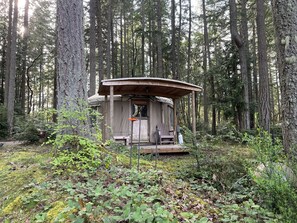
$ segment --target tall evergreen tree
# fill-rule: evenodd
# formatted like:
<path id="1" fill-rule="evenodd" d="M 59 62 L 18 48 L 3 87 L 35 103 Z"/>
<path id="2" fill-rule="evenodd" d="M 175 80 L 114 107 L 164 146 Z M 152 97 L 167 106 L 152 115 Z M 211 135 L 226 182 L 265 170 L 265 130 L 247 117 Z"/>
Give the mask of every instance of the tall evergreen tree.
<path id="1" fill-rule="evenodd" d="M 259 122 L 261 127 L 266 131 L 270 131 L 270 106 L 269 77 L 268 73 L 267 54 L 267 49 L 265 27 L 265 17 L 264 0 L 256 0 L 257 10 L 257 20 L 258 54 L 259 76 L 259 114 L 260 118 Z"/>
<path id="2" fill-rule="evenodd" d="M 297 93 L 297 64 L 296 66 L 297 58 L 297 42 L 296 38 L 297 34 L 297 0 L 290 1 L 284 0 L 273 0 L 272 5 L 277 38 L 277 45 L 278 51 L 281 88 L 282 110 L 283 121 L 282 122 L 283 138 L 283 142 L 285 150 L 289 153 L 290 149 L 292 149 L 294 153 L 293 153 L 296 157 L 297 133 Z"/>
<path id="3" fill-rule="evenodd" d="M 87 77 L 85 73 L 85 64 L 83 32 L 83 0 L 57 0 L 57 49 L 58 67 L 57 88 L 58 112 L 65 107 L 68 111 L 75 111 L 80 109 L 79 103 L 87 100 Z M 82 133 L 77 133 L 82 135 L 87 123 L 82 123 L 77 120 L 73 120 L 73 125 L 80 126 Z"/>
<path id="4" fill-rule="evenodd" d="M 246 129 L 250 129 L 250 115 L 249 104 L 248 78 L 247 49 L 246 44 L 249 44 L 248 43 L 244 41 L 243 37 L 239 34 L 237 26 L 237 9 L 235 0 L 229 0 L 230 10 L 230 22 L 231 36 L 234 43 L 237 46 L 239 53 L 240 64 L 241 72 L 243 87 L 244 103 L 245 101 L 244 112 L 244 122 L 242 127 Z M 246 0 L 241 0 L 242 6 L 242 14 L 246 14 L 245 9 L 246 11 Z M 242 33 L 248 33 L 244 31 L 243 31 Z"/>
<path id="5" fill-rule="evenodd" d="M 90 53 L 89 57 L 90 65 L 89 88 L 89 96 L 91 96 L 95 94 L 96 88 L 96 0 L 90 0 L 89 6 L 90 6 L 89 10 L 90 20 L 90 32 L 89 43 Z"/>
<path id="6" fill-rule="evenodd" d="M 16 49 L 17 39 L 17 33 L 18 13 L 18 0 L 14 0 L 13 16 L 11 28 L 11 39 L 10 50 L 6 52 L 11 56 L 9 56 L 10 60 L 9 65 L 7 68 L 9 76 L 8 83 L 8 89 L 7 94 L 8 92 L 7 99 L 7 105 L 6 103 L 7 109 L 7 115 L 8 131 L 11 136 L 13 132 L 14 120 L 15 96 L 15 90 L 16 70 L 16 53 L 17 47 Z"/>

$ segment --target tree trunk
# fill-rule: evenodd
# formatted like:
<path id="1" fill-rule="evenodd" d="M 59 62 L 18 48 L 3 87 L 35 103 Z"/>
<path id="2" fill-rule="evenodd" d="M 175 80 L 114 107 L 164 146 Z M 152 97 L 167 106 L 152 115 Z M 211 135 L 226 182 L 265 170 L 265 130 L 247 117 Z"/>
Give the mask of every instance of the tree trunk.
<path id="1" fill-rule="evenodd" d="M 245 119 L 245 127 L 246 129 L 250 129 L 252 120 L 254 121 L 253 111 L 252 113 L 251 111 L 252 93 L 251 72 L 250 60 L 249 57 L 250 53 L 248 36 L 249 36 L 248 30 L 248 26 L 247 5 L 248 0 L 241 0 L 241 30 L 241 34 L 243 41 L 243 46 L 244 58 L 243 60 L 245 64 L 246 62 L 246 68 L 244 68 L 246 73 L 243 73 L 242 78 L 244 86 L 245 110 L 246 109 L 248 110 L 244 112 L 246 117 L 247 114 L 249 117 Z"/>
<path id="2" fill-rule="evenodd" d="M 116 22 L 114 18 L 113 12 L 112 10 L 111 18 L 112 16 L 111 23 L 111 74 L 112 78 L 116 78 L 117 74 L 116 71 L 117 71 L 116 67 L 116 63 L 115 63 L 117 55 L 116 52 L 116 45 L 117 45 L 115 40 L 116 36 L 116 29 L 115 24 Z"/>
<path id="3" fill-rule="evenodd" d="M 57 89 L 58 73 L 58 68 L 57 51 L 57 38 L 56 41 L 55 55 L 54 66 L 54 84 L 53 101 L 53 107 L 56 111 L 57 109 Z M 53 113 L 52 119 L 54 123 L 57 123 L 57 114 L 55 113 Z M 57 30 L 57 25 L 56 28 Z"/>
<path id="4" fill-rule="evenodd" d="M 187 79 L 188 83 L 190 83 L 191 69 L 191 44 L 192 26 L 192 17 L 191 4 L 191 0 L 189 0 L 189 21 L 188 39 L 187 54 Z M 192 112 L 191 105 L 191 95 L 188 95 L 188 114 L 189 126 L 193 126 L 190 124 L 191 110 Z M 179 42 L 180 40 L 180 36 L 181 24 L 180 24 L 179 37 Z M 197 131 L 193 129 L 192 129 L 193 132 Z M 192 119 L 193 121 L 195 117 L 192 117 Z M 180 2 L 180 8 L 181 6 L 181 0 Z M 180 18 L 180 23 L 181 23 L 181 16 Z M 178 73 L 178 78 L 179 76 L 179 72 Z M 180 41 L 178 44 L 180 45 Z M 178 66 L 179 67 L 180 67 L 179 63 Z M 179 68 L 177 69 L 179 70 Z M 181 14 L 181 11 L 180 12 Z"/>
<path id="5" fill-rule="evenodd" d="M 44 80 L 43 67 L 43 60 L 44 54 L 43 50 L 44 46 L 41 46 L 40 52 L 41 56 L 41 58 L 39 64 L 39 87 L 38 98 L 39 96 L 38 101 L 38 109 L 40 110 L 42 107 L 43 102 L 42 102 L 43 100 L 43 96 L 42 98 L 43 92 L 43 87 L 44 83 L 43 85 Z"/>
<path id="6" fill-rule="evenodd" d="M 97 36 L 98 46 L 98 69 L 99 83 L 100 85 L 100 81 L 104 79 L 104 73 L 103 56 L 103 43 L 102 26 L 102 22 L 103 24 L 102 17 L 102 5 L 101 1 L 103 0 L 98 0 L 96 1 L 97 3 L 97 32 L 98 38 Z"/>
<path id="7" fill-rule="evenodd" d="M 158 71 L 158 61 L 157 54 L 156 50 L 158 50 L 159 48 L 156 49 L 157 43 L 156 42 L 157 37 L 156 32 L 156 30 L 155 17 L 152 21 L 152 39 L 151 43 L 152 42 L 151 46 L 152 52 L 151 51 L 152 57 L 152 76 L 155 77 L 165 77 L 164 75 L 166 74 L 162 73 L 164 74 L 159 74 Z M 163 71 L 164 73 L 164 70 Z"/>
<path id="8" fill-rule="evenodd" d="M 142 62 L 141 67 L 141 75 L 145 76 L 145 13 L 144 13 L 145 11 L 144 0 L 142 0 L 141 3 L 141 14 L 142 12 L 141 21 L 141 26 L 142 30 L 141 37 L 141 64 Z"/>
<path id="9" fill-rule="evenodd" d="M 89 57 L 90 65 L 89 87 L 89 92 L 88 96 L 91 96 L 95 94 L 96 92 L 96 26 L 96 3 L 95 1 L 97 0 L 90 0 L 90 7 L 89 11 L 90 19 L 90 36 L 89 41 L 90 53 Z"/>
<path id="10" fill-rule="evenodd" d="M 5 85 L 4 87 L 5 83 L 5 76 L 6 68 L 5 70 L 6 62 L 6 55 L 7 41 L 5 37 L 3 40 L 2 50 L 1 59 L 1 87 L 0 92 L 1 90 L 0 99 L 0 103 L 4 103 L 4 99 Z M 4 23 L 4 27 L 6 28 L 6 26 Z"/>
<path id="11" fill-rule="evenodd" d="M 179 80 L 178 79 L 176 69 L 176 35 L 175 18 L 175 0 L 171 0 L 171 57 L 172 71 L 172 75 L 173 79 Z"/>
<path id="12" fill-rule="evenodd" d="M 230 10 L 230 21 L 231 37 L 234 43 L 237 47 L 239 51 L 240 64 L 241 72 L 244 94 L 244 128 L 248 130 L 249 128 L 250 130 L 250 118 L 249 103 L 248 78 L 248 74 L 247 53 L 247 49 L 245 45 L 249 43 L 244 42 L 244 39 L 239 35 L 237 27 L 237 12 L 235 0 L 229 0 Z M 242 0 L 242 10 L 245 11 L 246 9 L 246 0 Z"/>
<path id="13" fill-rule="evenodd" d="M 273 68 L 273 66 L 270 62 L 268 67 L 269 79 L 269 97 L 270 101 L 269 99 L 270 111 L 270 126 L 275 124 L 276 122 L 275 109 L 274 92 L 273 74 L 273 73 L 271 69 L 272 66 Z"/>
<path id="14" fill-rule="evenodd" d="M 255 115 L 257 104 L 258 106 L 258 100 L 259 96 L 258 91 L 258 69 L 257 64 L 258 66 L 257 59 L 257 55 L 256 36 L 256 25 L 254 21 L 253 22 L 253 34 L 252 43 L 253 49 L 252 53 L 253 57 L 253 91 L 252 102 L 253 106 L 251 108 L 251 128 L 254 128 L 256 125 Z"/>
<path id="15" fill-rule="evenodd" d="M 203 96 L 204 116 L 204 127 L 208 129 L 209 125 L 209 119 L 208 115 L 209 111 L 208 93 L 207 89 L 208 89 L 207 79 L 208 81 L 208 74 L 207 76 L 208 66 L 207 61 L 209 50 L 209 44 L 208 29 L 207 24 L 206 9 L 205 0 L 202 0 L 203 19 L 204 33 L 204 37 L 203 64 L 204 77 L 203 80 Z"/>
<path id="16" fill-rule="evenodd" d="M 112 0 L 109 0 L 108 5 L 108 13 L 107 30 L 107 39 L 106 60 L 107 78 L 110 79 L 112 78 L 111 71 L 111 44 L 112 26 Z"/>
<path id="17" fill-rule="evenodd" d="M 268 73 L 267 56 L 267 46 L 266 42 L 265 23 L 265 17 L 264 0 L 256 0 L 257 12 L 257 20 L 258 54 L 259 77 L 259 121 L 260 127 L 269 132 L 270 130 L 270 114 L 269 79 Z"/>
<path id="18" fill-rule="evenodd" d="M 25 6 L 24 23 L 23 43 L 22 65 L 21 81 L 21 88 L 20 93 L 21 103 L 21 110 L 25 115 L 25 110 L 26 92 L 26 73 L 27 57 L 28 45 L 29 29 L 28 25 L 29 19 L 28 20 L 29 4 L 29 0 L 26 0 Z"/>
<path id="19" fill-rule="evenodd" d="M 285 0 L 273 0 L 273 9 L 274 19 L 277 37 L 277 46 L 278 52 L 280 73 L 281 89 L 281 95 L 283 123 L 282 127 L 283 131 L 283 140 L 284 148 L 288 154 L 292 148 L 293 155 L 297 156 L 296 155 L 297 135 L 297 88 L 297 64 L 296 66 L 297 58 L 297 43 L 296 39 L 297 33 L 297 4 L 296 0 L 291 1 Z"/>
<path id="20" fill-rule="evenodd" d="M 280 93 L 280 88 L 279 83 L 280 77 L 279 79 L 279 74 L 277 71 L 276 76 L 276 89 L 277 105 L 277 117 L 278 115 L 277 122 L 283 121 L 282 120 L 281 110 Z"/>
<path id="21" fill-rule="evenodd" d="M 84 50 L 83 27 L 83 0 L 57 0 L 57 48 L 58 68 L 57 91 L 58 109 L 59 113 L 62 109 L 66 109 L 70 111 L 76 111 L 81 109 L 81 104 L 87 100 L 87 77 L 85 73 L 85 59 Z M 88 131 L 86 123 L 83 123 L 76 119 L 72 120 L 72 125 L 77 126 L 77 134 L 82 135 L 87 135 Z"/>
<path id="22" fill-rule="evenodd" d="M 182 21 L 182 2 L 183 1 L 179 0 L 179 24 L 177 37 L 176 52 L 176 75 L 177 79 L 179 79 L 181 78 L 180 73 L 181 69 L 180 65 L 181 67 L 181 39 Z M 191 112 L 190 108 L 188 112 Z M 190 6 L 189 9 L 190 11 Z M 190 12 L 189 13 L 190 15 Z"/>
<path id="23" fill-rule="evenodd" d="M 157 3 L 157 30 L 158 28 L 157 37 L 157 70 L 159 75 L 163 77 L 164 77 L 163 70 L 163 63 L 162 46 L 162 12 L 161 14 L 162 10 L 161 0 L 158 0 Z"/>
<path id="24" fill-rule="evenodd" d="M 9 0 L 8 20 L 8 24 L 7 39 L 6 59 L 6 63 L 5 80 L 5 85 L 4 100 L 4 104 L 7 109 L 8 104 L 9 88 L 10 69 L 11 51 L 12 27 L 12 20 L 13 4 L 13 0 Z"/>
<path id="25" fill-rule="evenodd" d="M 15 88 L 16 68 L 16 56 L 17 30 L 18 10 L 18 0 L 15 0 L 14 3 L 13 16 L 13 20 L 11 32 L 11 47 L 10 52 L 8 52 L 10 55 L 10 61 L 8 69 L 9 69 L 9 84 L 7 102 L 7 119 L 9 135 L 12 136 L 13 130 L 14 115 L 15 99 Z"/>
<path id="26" fill-rule="evenodd" d="M 127 19 L 128 21 L 126 14 L 125 4 L 123 4 L 123 17 L 124 23 L 123 27 L 124 31 L 123 51 L 124 55 L 123 56 L 123 77 L 128 77 L 129 75 L 129 57 L 128 46 L 128 42 L 127 38 L 128 34 Z"/>

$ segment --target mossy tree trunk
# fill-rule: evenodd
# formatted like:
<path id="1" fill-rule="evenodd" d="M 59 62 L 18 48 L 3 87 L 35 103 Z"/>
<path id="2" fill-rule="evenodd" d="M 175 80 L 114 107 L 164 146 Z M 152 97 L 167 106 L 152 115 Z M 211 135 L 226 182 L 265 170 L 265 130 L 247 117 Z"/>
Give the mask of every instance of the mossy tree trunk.
<path id="1" fill-rule="evenodd" d="M 279 65 L 281 88 L 281 95 L 283 123 L 282 127 L 283 131 L 283 141 L 284 147 L 287 152 L 293 148 L 296 156 L 297 136 L 297 0 L 273 0 L 272 5 L 275 25 L 277 37 L 277 45 L 279 61 Z"/>
<path id="2" fill-rule="evenodd" d="M 78 111 L 82 109 L 81 104 L 87 101 L 87 76 L 85 72 L 85 58 L 84 51 L 83 28 L 83 0 L 57 0 L 57 60 L 58 64 L 57 71 L 57 103 L 58 115 L 63 109 L 70 112 L 74 111 Z M 86 131 L 87 123 L 80 122 L 78 119 L 73 118 L 70 124 L 75 126 L 78 131 L 77 134 L 82 135 L 86 135 Z"/>

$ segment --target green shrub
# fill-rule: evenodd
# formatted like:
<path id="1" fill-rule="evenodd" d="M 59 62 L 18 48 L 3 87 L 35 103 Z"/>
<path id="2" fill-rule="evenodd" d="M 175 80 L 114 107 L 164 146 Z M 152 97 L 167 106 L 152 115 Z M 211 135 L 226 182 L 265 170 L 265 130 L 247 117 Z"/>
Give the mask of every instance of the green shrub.
<path id="1" fill-rule="evenodd" d="M 8 135 L 8 126 L 6 116 L 6 110 L 4 106 L 2 105 L 0 105 L 0 139 L 3 139 L 7 137 Z"/>
<path id="2" fill-rule="evenodd" d="M 184 142 L 186 146 L 190 151 L 190 154 L 195 158 L 197 170 L 201 169 L 200 168 L 200 162 L 202 154 L 201 150 L 207 148 L 209 145 L 206 139 L 206 137 L 202 136 L 200 136 L 200 139 L 198 143 L 197 138 L 197 136 L 193 134 L 193 132 L 186 127 L 185 126 L 182 128 L 184 137 Z"/>
<path id="3" fill-rule="evenodd" d="M 278 138 L 282 140 L 283 136 L 282 135 L 282 128 L 280 123 L 272 126 L 271 125 L 271 130 L 270 128 L 271 133 L 274 138 Z"/>
<path id="4" fill-rule="evenodd" d="M 24 141 L 31 143 L 33 143 L 38 142 L 40 138 L 39 135 L 40 132 L 32 121 L 28 121 L 27 123 L 24 123 L 24 126 L 19 126 L 16 128 L 17 132 L 15 134 L 15 138 L 19 140 Z"/>
<path id="5" fill-rule="evenodd" d="M 22 115 L 18 115 L 15 117 L 14 138 L 20 140 L 25 141 L 29 143 L 43 142 L 47 140 L 47 136 L 49 136 L 52 132 L 50 123 L 51 117 L 47 116 L 53 111 L 49 110 L 45 110 L 45 111 L 35 113 L 34 115 L 28 115 L 26 116 Z"/>
<path id="6" fill-rule="evenodd" d="M 285 222 L 296 222 L 297 216 L 297 193 L 294 187 L 294 180 L 290 180 L 295 177 L 294 173 L 289 173 L 290 169 L 286 157 L 284 153 L 279 139 L 273 140 L 270 134 L 264 131 L 259 131 L 255 137 L 246 135 L 245 139 L 256 153 L 257 162 L 254 168 L 250 172 L 251 175 L 258 187 L 258 191 L 265 204 L 277 213 L 280 213 L 283 217 Z"/>
<path id="7" fill-rule="evenodd" d="M 52 162 L 53 166 L 56 171 L 56 173 L 69 172 L 80 170 L 94 170 L 103 164 L 107 169 L 109 166 L 111 161 L 109 156 L 103 152 L 102 148 L 92 140 L 80 136 L 74 135 L 63 135 L 58 135 L 52 144 L 58 148 L 58 152 L 56 157 Z"/>
<path id="8" fill-rule="evenodd" d="M 85 107 L 85 103 L 79 103 L 78 108 L 74 110 L 63 108 L 59 111 L 58 119 L 58 123 L 52 125 L 53 133 L 52 131 L 51 139 L 46 143 L 54 146 L 56 156 L 52 163 L 57 173 L 77 171 L 78 170 L 93 170 L 101 166 L 109 167 L 111 159 L 109 155 L 105 153 L 101 145 L 101 132 L 99 128 L 98 122 L 93 122 L 91 125 L 91 119 L 100 120 L 100 114 L 92 109 Z M 80 129 L 82 125 L 76 125 L 83 122 L 87 129 Z"/>
<path id="9" fill-rule="evenodd" d="M 242 138 L 242 133 L 236 129 L 235 125 L 231 124 L 232 123 L 228 123 L 223 125 L 218 126 L 217 131 L 217 137 L 223 141 L 228 142 L 236 143 L 241 142 Z"/>

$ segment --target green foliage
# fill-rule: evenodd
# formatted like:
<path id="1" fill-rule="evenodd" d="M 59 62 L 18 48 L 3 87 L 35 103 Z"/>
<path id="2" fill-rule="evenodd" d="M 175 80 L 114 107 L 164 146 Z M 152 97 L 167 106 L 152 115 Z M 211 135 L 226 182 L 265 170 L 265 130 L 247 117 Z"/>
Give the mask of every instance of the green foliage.
<path id="1" fill-rule="evenodd" d="M 53 135 L 61 135 L 65 134 L 74 135 L 84 136 L 99 141 L 103 138 L 102 137 L 100 126 L 100 123 L 102 118 L 99 112 L 91 108 L 89 108 L 87 102 L 83 101 L 68 101 L 67 104 L 62 107 L 56 112 L 58 116 L 57 117 L 57 124 L 53 124 L 52 129 L 53 127 Z"/>
<path id="2" fill-rule="evenodd" d="M 16 116 L 15 126 L 14 131 L 15 131 L 14 136 L 14 138 L 19 139 L 17 140 L 25 141 L 29 143 L 44 142 L 48 139 L 47 138 L 52 132 L 51 126 L 52 126 L 51 122 L 53 111 L 53 110 L 49 109 L 51 110 L 45 110 L 41 112 L 38 112 L 33 115 L 23 116 L 25 115 L 20 115 Z"/>
<path id="3" fill-rule="evenodd" d="M 187 148 L 190 149 L 190 154 L 195 158 L 196 162 L 197 170 L 199 170 L 200 166 L 200 161 L 203 157 L 202 156 L 202 149 L 206 149 L 210 147 L 210 145 L 207 140 L 206 136 L 201 136 L 199 142 L 197 142 L 197 136 L 193 134 L 191 130 L 190 131 L 187 127 L 183 127 L 184 137 L 184 141 Z"/>
<path id="4" fill-rule="evenodd" d="M 8 127 L 6 115 L 6 110 L 4 106 L 2 105 L 0 105 L 0 139 L 6 138 L 8 135 Z"/>
<path id="5" fill-rule="evenodd" d="M 160 190 L 159 186 L 160 178 L 160 174 L 154 171 L 150 171 L 141 173 L 133 169 L 131 170 L 126 170 L 114 168 L 111 168 L 109 172 L 99 178 L 95 179 L 88 177 L 84 178 L 84 182 L 60 181 L 62 188 L 70 195 L 67 201 L 67 205 L 56 220 L 59 221 L 65 221 L 66 220 L 64 213 L 72 213 L 69 217 L 72 222 L 91 222 L 100 219 L 104 222 L 177 222 L 171 213 L 162 204 L 164 199 L 159 195 Z"/>
<path id="6" fill-rule="evenodd" d="M 272 220 L 279 218 L 258 204 L 247 176 L 239 178 L 227 189 L 222 193 L 217 184 L 225 184 L 224 178 L 230 178 L 236 175 L 237 165 L 233 166 L 234 172 L 231 172 L 231 166 L 220 176 L 216 173 L 217 179 L 213 178 L 214 169 L 219 168 L 218 173 L 224 169 L 218 167 L 226 165 L 228 161 L 227 157 L 242 159 L 247 156 L 247 148 L 238 147 L 229 147 L 227 143 L 220 147 L 214 146 L 210 149 L 201 149 L 204 159 L 200 160 L 201 166 L 201 171 L 193 171 L 193 164 L 196 160 L 191 156 L 161 156 L 158 165 L 158 171 L 150 170 L 148 165 L 141 165 L 143 171 L 139 172 L 134 169 L 126 169 L 121 162 L 116 162 L 108 168 L 102 168 L 91 171 L 79 170 L 67 175 L 51 175 L 48 147 L 33 147 L 11 148 L 11 153 L 0 149 L 0 173 L 3 184 L 0 184 L 0 213 L 5 211 L 5 215 L 0 216 L 0 221 L 15 222 L 149 222 L 221 222 L 225 221 L 230 222 L 278 222 Z M 219 156 L 224 157 L 212 167 L 213 161 Z M 182 171 L 188 171 L 188 175 L 180 175 Z M 118 155 L 117 160 L 122 159 L 123 155 Z M 191 176 L 191 172 L 199 173 Z M 230 175 L 226 174 L 230 171 Z"/>
<path id="7" fill-rule="evenodd" d="M 89 139 L 80 136 L 74 135 L 70 135 L 58 135 L 54 141 L 53 140 L 53 145 L 59 149 L 57 155 L 52 162 L 53 166 L 57 173 L 61 173 L 65 171 L 71 171 L 69 172 L 80 170 L 94 170 L 101 166 L 108 168 L 111 162 L 111 157 L 106 154 L 100 146 L 93 141 Z"/>
<path id="8" fill-rule="evenodd" d="M 231 204 L 223 205 L 220 207 L 222 208 L 220 213 L 219 214 L 222 223 L 223 222 L 244 222 L 248 223 L 265 222 L 279 222 L 275 215 L 271 212 L 254 203 L 254 201 L 250 199 L 246 201 L 245 201 L 240 204 L 235 203 Z"/>
<path id="9" fill-rule="evenodd" d="M 79 170 L 94 170 L 101 166 L 108 168 L 111 162 L 111 157 L 103 149 L 101 145 L 100 147 L 101 134 L 99 127 L 98 121 L 101 117 L 99 113 L 89 108 L 85 107 L 85 102 L 78 105 L 79 109 L 74 111 L 65 107 L 60 110 L 58 118 L 58 123 L 52 126 L 53 131 L 51 139 L 46 143 L 53 145 L 56 153 L 56 157 L 52 162 L 53 166 L 57 173 L 61 173 L 65 171 L 70 171 L 71 172 Z M 81 130 L 82 126 L 77 124 L 79 123 L 84 123 L 86 130 Z"/>
<path id="10" fill-rule="evenodd" d="M 296 176 L 290 167 L 283 153 L 282 146 L 279 140 L 273 140 L 270 134 L 264 131 L 260 131 L 256 137 L 246 136 L 245 139 L 256 152 L 257 158 L 257 168 L 251 169 L 251 175 L 258 186 L 259 192 L 262 197 L 264 203 L 273 210 L 283 216 L 285 222 L 294 222 L 297 217 L 296 208 L 297 210 L 297 194 L 295 182 Z"/>
<path id="11" fill-rule="evenodd" d="M 261 131 L 259 128 L 258 133 L 255 137 L 245 134 L 244 138 L 243 140 L 248 143 L 251 148 L 256 152 L 257 156 L 257 161 L 258 161 L 264 165 L 268 165 L 274 162 L 278 162 L 283 160 L 284 156 L 283 152 L 282 145 L 279 139 L 277 139 L 273 140 L 271 136 L 268 132 L 264 131 Z"/>
<path id="12" fill-rule="evenodd" d="M 236 143 L 240 143 L 242 140 L 242 133 L 238 131 L 234 125 L 230 123 L 226 123 L 226 124 L 218 126 L 217 130 L 217 134 L 220 140 L 227 142 Z"/>
<path id="13" fill-rule="evenodd" d="M 270 127 L 272 128 L 270 129 L 271 133 L 274 138 L 278 138 L 282 140 L 283 136 L 282 137 L 282 132 L 281 123 L 279 123 Z"/>
<path id="14" fill-rule="evenodd" d="M 18 126 L 17 129 L 18 132 L 16 133 L 15 138 L 19 140 L 24 141 L 31 143 L 35 143 L 39 141 L 40 137 L 40 135 L 39 137 L 40 132 L 37 128 L 33 121 L 29 120 L 29 121 L 25 123 L 21 123 L 24 125 L 22 126 Z"/>

